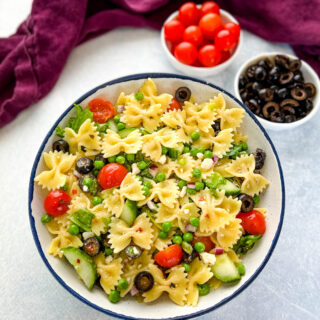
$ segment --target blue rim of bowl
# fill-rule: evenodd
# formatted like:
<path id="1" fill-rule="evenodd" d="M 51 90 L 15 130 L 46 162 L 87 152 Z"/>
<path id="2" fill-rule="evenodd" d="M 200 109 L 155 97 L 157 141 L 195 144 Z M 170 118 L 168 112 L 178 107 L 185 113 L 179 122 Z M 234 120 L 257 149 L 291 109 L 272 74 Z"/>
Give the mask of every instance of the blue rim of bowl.
<path id="1" fill-rule="evenodd" d="M 270 258 L 274 250 L 281 231 L 284 217 L 285 205 L 285 193 L 284 180 L 281 166 L 277 152 L 270 138 L 265 130 L 250 110 L 245 105 L 232 95 L 219 87 L 210 83 L 191 77 L 182 75 L 163 73 L 141 73 L 118 78 L 100 85 L 89 91 L 74 102 L 78 104 L 101 88 L 112 85 L 133 80 L 138 80 L 150 78 L 175 78 L 183 80 L 188 80 L 207 85 L 224 93 L 244 108 L 260 129 L 269 143 L 276 158 L 281 182 L 282 199 L 280 220 L 270 248 L 264 260 L 251 277 L 232 294 L 219 302 L 213 306 L 197 312 L 192 313 L 188 315 L 166 318 L 169 320 L 177 320 L 188 319 L 200 316 L 210 312 L 225 304 L 234 298 L 249 286 L 261 272 Z M 44 148 L 48 140 L 54 132 L 56 127 L 60 122 L 68 113 L 73 107 L 73 103 L 59 118 L 54 124 L 46 136 L 39 149 L 32 168 L 29 185 L 28 208 L 30 224 L 34 240 L 39 253 L 46 266 L 55 278 L 64 288 L 81 301 L 95 309 L 111 316 L 127 320 L 138 320 L 139 318 L 123 315 L 100 307 L 81 296 L 64 282 L 55 272 L 46 258 L 40 244 L 35 225 L 34 217 L 32 215 L 31 204 L 33 200 L 34 182 L 35 173 Z M 143 320 L 160 320 L 155 318 L 143 318 Z"/>

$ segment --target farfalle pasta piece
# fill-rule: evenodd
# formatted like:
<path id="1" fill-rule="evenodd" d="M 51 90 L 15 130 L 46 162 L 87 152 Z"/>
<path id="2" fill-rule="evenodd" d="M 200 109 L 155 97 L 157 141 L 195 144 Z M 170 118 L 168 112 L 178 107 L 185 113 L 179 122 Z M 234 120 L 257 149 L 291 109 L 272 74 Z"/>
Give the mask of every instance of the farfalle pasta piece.
<path id="1" fill-rule="evenodd" d="M 122 139 L 117 133 L 113 131 L 108 129 L 103 139 L 102 144 L 102 152 L 105 158 L 107 158 L 116 155 L 121 152 L 124 152 L 130 154 L 134 154 L 141 150 L 142 144 L 141 134 L 139 130 L 135 130 L 126 137 Z"/>
<path id="2" fill-rule="evenodd" d="M 100 138 L 98 134 L 97 130 L 93 122 L 88 118 L 80 127 L 77 134 L 73 129 L 69 128 L 65 128 L 65 132 L 64 139 L 68 142 L 69 146 L 70 152 L 74 154 L 78 152 L 87 156 L 97 155 L 100 151 Z"/>
<path id="3" fill-rule="evenodd" d="M 232 198 L 232 196 L 226 197 L 228 196 L 224 196 L 222 201 L 217 207 L 221 208 L 227 211 L 229 215 L 233 216 L 234 217 L 240 212 L 241 204 L 242 204 L 241 201 L 236 198 Z"/>
<path id="4" fill-rule="evenodd" d="M 102 287 L 106 294 L 109 294 L 115 287 L 118 283 L 121 278 L 122 270 L 122 259 L 120 258 L 113 259 L 111 262 L 107 262 L 106 258 L 102 252 L 100 252 L 98 256 L 94 257 L 94 261 L 96 265 L 97 269 L 97 273 L 99 274 L 101 287 Z"/>
<path id="5" fill-rule="evenodd" d="M 127 199 L 134 201 L 139 201 L 145 199 L 145 196 L 143 195 L 141 182 L 130 172 L 125 176 L 125 177 L 120 186 L 120 190 L 121 196 Z"/>
<path id="6" fill-rule="evenodd" d="M 197 258 L 195 258 L 191 264 L 191 269 L 187 277 L 189 281 L 188 284 L 187 305 L 192 306 L 196 306 L 198 302 L 199 298 L 199 295 L 198 284 L 203 284 L 207 282 L 213 275 L 213 274 L 210 270 L 210 268 Z"/>
<path id="7" fill-rule="evenodd" d="M 240 144 L 242 142 L 246 142 L 247 140 L 247 136 L 243 135 L 242 133 L 237 130 L 235 131 L 234 132 L 234 137 L 233 135 L 234 143 L 236 144 Z"/>
<path id="8" fill-rule="evenodd" d="M 233 136 L 232 129 L 227 129 L 220 131 L 217 136 L 213 139 L 214 141 L 213 151 L 213 155 L 218 156 L 216 157 L 221 158 L 231 149 L 233 140 Z"/>
<path id="9" fill-rule="evenodd" d="M 233 160 L 231 164 L 225 169 L 226 171 L 227 172 L 233 176 L 238 177 L 245 177 L 250 173 L 252 173 L 255 169 L 255 160 L 253 155 L 252 154 L 248 156 L 243 156 L 238 158 L 235 160 Z"/>
<path id="10" fill-rule="evenodd" d="M 168 127 L 175 129 L 184 128 L 186 119 L 186 114 L 185 110 L 174 110 L 164 113 L 160 120 Z"/>
<path id="11" fill-rule="evenodd" d="M 192 158 L 189 154 L 184 154 L 180 156 L 179 159 L 183 159 L 185 160 L 185 164 L 182 165 L 177 162 L 174 162 L 175 166 L 174 164 L 173 170 L 176 175 L 181 179 L 186 181 L 190 181 L 192 177 L 192 173 L 194 169 L 194 168 L 199 167 L 199 165 L 197 161 Z"/>
<path id="12" fill-rule="evenodd" d="M 148 266 L 148 270 L 152 275 L 156 284 L 152 288 L 152 289 L 144 293 L 143 292 L 144 302 L 151 302 L 157 299 L 161 296 L 163 292 L 167 292 L 171 300 L 175 303 L 181 306 L 185 304 L 187 292 L 187 287 L 188 281 L 183 267 L 178 267 L 178 266 L 171 268 L 168 272 L 169 274 L 167 278 L 165 278 L 162 271 L 158 267 L 153 264 Z"/>
<path id="13" fill-rule="evenodd" d="M 220 173 L 223 177 L 228 178 L 233 177 L 233 175 L 229 172 L 227 171 L 227 167 L 228 169 L 230 165 L 232 161 L 232 160 L 228 158 L 220 158 L 218 162 L 214 167 L 214 171 Z"/>
<path id="14" fill-rule="evenodd" d="M 159 228 L 157 228 L 154 224 L 153 229 L 154 235 L 152 249 L 150 250 L 155 250 L 155 249 L 160 251 L 163 250 L 172 244 L 172 240 L 171 240 L 174 233 L 174 231 L 173 229 L 168 232 L 168 237 L 164 239 L 159 238 Z"/>
<path id="15" fill-rule="evenodd" d="M 118 218 L 121 214 L 123 210 L 124 204 L 124 198 L 121 194 L 120 189 L 112 188 L 114 189 L 109 189 L 101 191 L 101 195 L 104 200 L 103 201 L 103 205 L 107 212 L 113 215 Z"/>
<path id="16" fill-rule="evenodd" d="M 266 178 L 259 174 L 251 173 L 249 173 L 245 178 L 241 186 L 241 192 L 245 193 L 251 196 L 257 195 L 263 191 L 269 184 L 269 182 Z"/>
<path id="17" fill-rule="evenodd" d="M 55 151 L 54 152 L 50 151 L 51 152 L 44 152 L 43 155 L 44 161 L 49 170 L 42 171 L 39 175 L 36 176 L 34 180 L 40 184 L 42 188 L 46 188 L 49 190 L 57 189 L 65 184 L 67 179 L 67 173 L 72 166 L 76 158 L 77 157 L 73 155 Z"/>
<path id="18" fill-rule="evenodd" d="M 114 249 L 114 253 L 118 253 L 128 246 L 130 243 L 132 241 L 141 248 L 149 250 L 151 246 L 153 235 L 152 225 L 145 212 L 137 217 L 133 225 L 130 227 L 121 219 L 114 218 L 110 224 L 109 235 L 109 242 L 111 243 L 111 247 Z"/>
<path id="19" fill-rule="evenodd" d="M 211 149 L 215 141 L 215 137 L 214 130 L 210 127 L 208 130 L 208 132 L 199 132 L 200 136 L 201 137 L 197 140 L 193 142 L 193 146 L 197 148 L 200 148 Z"/>
<path id="20" fill-rule="evenodd" d="M 199 208 L 204 209 L 208 207 L 215 207 L 219 205 L 223 202 L 224 196 L 225 195 L 224 191 L 217 191 L 217 196 L 216 198 L 213 196 L 208 188 L 205 189 L 191 196 L 191 198 L 194 202 Z"/>
<path id="21" fill-rule="evenodd" d="M 209 207 L 205 207 L 202 211 L 200 218 L 200 224 L 199 228 L 200 232 L 204 234 L 208 234 L 208 235 L 218 230 L 223 227 L 228 223 L 229 223 L 232 218 L 225 209 L 219 208 Z"/>

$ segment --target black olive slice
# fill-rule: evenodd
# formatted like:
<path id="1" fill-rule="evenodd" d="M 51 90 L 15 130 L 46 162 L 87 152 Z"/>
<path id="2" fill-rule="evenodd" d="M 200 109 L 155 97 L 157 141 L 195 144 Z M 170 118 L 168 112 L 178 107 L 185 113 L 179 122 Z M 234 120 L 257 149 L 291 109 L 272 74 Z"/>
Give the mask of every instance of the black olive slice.
<path id="1" fill-rule="evenodd" d="M 261 112 L 261 108 L 256 99 L 251 99 L 247 101 L 246 100 L 245 104 L 250 110 L 256 114 L 259 114 Z"/>
<path id="2" fill-rule="evenodd" d="M 247 82 L 246 78 L 242 75 L 240 75 L 239 80 L 239 89 L 240 89 L 244 88 Z"/>
<path id="3" fill-rule="evenodd" d="M 215 121 L 211 126 L 214 131 L 215 135 L 216 135 L 221 131 L 220 120 L 221 119 L 219 119 Z"/>
<path id="4" fill-rule="evenodd" d="M 304 106 L 306 111 L 307 112 L 311 111 L 313 107 L 313 102 L 309 99 L 307 99 Z"/>
<path id="5" fill-rule="evenodd" d="M 296 121 L 297 119 L 295 115 L 285 115 L 284 118 L 284 122 L 289 123 Z"/>
<path id="6" fill-rule="evenodd" d="M 264 88 L 260 90 L 259 91 L 259 97 L 265 101 L 272 101 L 274 96 L 274 91 L 272 89 L 268 88 Z"/>
<path id="7" fill-rule="evenodd" d="M 184 102 L 189 100 L 191 96 L 191 92 L 189 88 L 185 87 L 181 87 L 177 89 L 175 93 L 175 97 L 180 103 L 184 103 Z"/>
<path id="8" fill-rule="evenodd" d="M 93 170 L 94 164 L 93 166 L 93 161 L 90 159 L 85 157 L 80 157 L 76 163 L 76 169 L 79 173 L 84 174 L 86 174 Z"/>
<path id="9" fill-rule="evenodd" d="M 314 96 L 316 92 L 316 88 L 315 88 L 314 84 L 310 83 L 305 83 L 304 87 L 306 91 L 308 98 L 310 98 Z"/>
<path id="10" fill-rule="evenodd" d="M 242 202 L 241 207 L 241 212 L 247 213 L 248 212 L 252 211 L 254 208 L 254 202 L 253 198 L 249 195 L 244 193 L 238 195 L 238 199 Z"/>
<path id="11" fill-rule="evenodd" d="M 289 63 L 289 70 L 293 72 L 298 71 L 301 67 L 301 63 L 300 59 L 293 59 L 295 60 L 291 60 Z"/>
<path id="12" fill-rule="evenodd" d="M 246 75 L 248 79 L 254 79 L 255 77 L 255 71 L 257 67 L 256 65 L 251 65 L 246 71 Z"/>
<path id="13" fill-rule="evenodd" d="M 245 101 L 249 99 L 251 94 L 246 91 L 245 91 L 241 93 L 240 96 L 243 102 L 244 101 Z"/>
<path id="14" fill-rule="evenodd" d="M 245 87 L 245 90 L 248 92 L 253 92 L 253 82 L 248 82 Z"/>
<path id="15" fill-rule="evenodd" d="M 304 82 L 304 78 L 301 72 L 300 71 L 296 71 L 294 74 L 293 81 L 297 82 L 302 83 Z"/>
<path id="16" fill-rule="evenodd" d="M 289 58 L 287 56 L 281 55 L 276 55 L 275 58 L 275 64 L 285 69 L 288 69 L 289 67 Z"/>
<path id="17" fill-rule="evenodd" d="M 252 88 L 253 90 L 257 92 L 263 88 L 263 85 L 260 83 L 256 81 L 254 83 L 253 81 Z"/>
<path id="18" fill-rule="evenodd" d="M 286 106 L 282 108 L 282 112 L 285 116 L 288 115 L 295 115 L 295 108 L 292 107 L 288 105 L 286 105 Z"/>
<path id="19" fill-rule="evenodd" d="M 260 66 L 258 66 L 255 70 L 255 79 L 258 81 L 264 81 L 266 77 L 267 73 L 265 69 L 266 68 L 264 68 Z"/>
<path id="20" fill-rule="evenodd" d="M 134 281 L 135 286 L 139 292 L 146 292 L 152 289 L 152 288 L 154 284 L 154 279 L 151 273 L 147 272 L 148 271 L 145 271 L 138 273 L 135 278 Z"/>
<path id="21" fill-rule="evenodd" d="M 274 66 L 272 62 L 269 58 L 265 58 L 264 60 L 259 60 L 257 64 L 257 65 L 262 67 L 267 70 L 271 69 Z"/>
<path id="22" fill-rule="evenodd" d="M 138 258 L 141 254 L 142 252 L 141 248 L 137 246 L 133 245 L 128 245 L 130 246 L 126 247 L 125 252 L 128 257 L 134 259 Z"/>
<path id="23" fill-rule="evenodd" d="M 102 245 L 106 248 L 109 248 L 110 246 L 108 236 L 108 234 L 102 234 L 101 237 L 101 241 Z"/>
<path id="24" fill-rule="evenodd" d="M 298 101 L 302 101 L 306 99 L 307 98 L 307 94 L 305 90 L 306 89 L 304 89 L 297 87 L 292 89 L 291 90 L 291 94 L 292 98 Z"/>
<path id="25" fill-rule="evenodd" d="M 282 88 L 278 90 L 277 94 L 280 99 L 286 99 L 289 95 L 289 90 L 286 88 Z"/>
<path id="26" fill-rule="evenodd" d="M 268 78 L 270 81 L 274 81 L 274 82 L 278 81 L 278 80 L 280 76 L 281 72 L 279 68 L 280 67 L 274 66 L 269 72 Z"/>
<path id="27" fill-rule="evenodd" d="M 270 120 L 274 122 L 280 123 L 284 122 L 284 116 L 281 112 L 277 111 L 273 111 L 270 115 Z"/>
<path id="28" fill-rule="evenodd" d="M 91 237 L 87 239 L 84 242 L 83 246 L 83 250 L 90 256 L 95 256 L 99 253 L 100 249 L 100 244 L 97 238 L 95 237 Z"/>
<path id="29" fill-rule="evenodd" d="M 269 119 L 272 112 L 275 111 L 279 111 L 279 105 L 275 102 L 272 101 L 267 103 L 263 106 L 262 111 L 265 118 Z"/>
<path id="30" fill-rule="evenodd" d="M 68 153 L 69 151 L 69 145 L 65 140 L 61 139 L 60 139 L 56 141 L 55 141 L 52 146 L 52 150 L 55 151 L 59 151 L 57 152 L 63 151 L 61 152 Z"/>
<path id="31" fill-rule="evenodd" d="M 261 170 L 264 165 L 264 164 L 266 157 L 266 153 L 261 148 L 257 148 L 255 152 L 253 153 L 255 160 L 255 170 Z"/>
<path id="32" fill-rule="evenodd" d="M 84 192 L 87 193 L 90 191 L 88 186 L 83 184 L 83 180 L 86 178 L 91 178 L 93 181 L 95 178 L 92 174 L 88 174 L 88 175 L 81 176 L 78 181 L 79 188 Z"/>
<path id="33" fill-rule="evenodd" d="M 282 108 L 286 106 L 299 107 L 299 102 L 293 99 L 287 99 L 283 100 L 280 104 L 281 109 Z"/>
<path id="34" fill-rule="evenodd" d="M 289 84 L 292 80 L 294 75 L 293 72 L 286 72 L 288 73 L 284 73 L 280 75 L 279 82 L 281 85 L 285 85 Z"/>

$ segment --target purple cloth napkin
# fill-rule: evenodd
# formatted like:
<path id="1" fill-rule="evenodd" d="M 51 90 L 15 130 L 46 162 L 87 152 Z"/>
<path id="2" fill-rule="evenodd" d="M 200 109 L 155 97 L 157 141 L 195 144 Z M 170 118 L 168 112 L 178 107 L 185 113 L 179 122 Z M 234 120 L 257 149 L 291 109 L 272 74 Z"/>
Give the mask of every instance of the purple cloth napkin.
<path id="1" fill-rule="evenodd" d="M 0 38 L 0 128 L 15 118 L 17 114 L 42 98 L 50 91 L 56 82 L 63 68 L 72 49 L 77 45 L 93 37 L 120 26 L 150 27 L 156 29 L 160 29 L 163 22 L 170 13 L 178 8 L 185 1 L 163 0 L 67 0 L 34 0 L 31 14 L 18 28 L 17 33 L 8 38 Z M 242 27 L 268 40 L 287 43 L 292 45 L 297 55 L 311 64 L 320 75 L 320 0 L 312 0 L 301 2 L 297 0 L 268 1 L 234 0 L 218 1 L 221 7 L 229 11 L 237 17 Z"/>

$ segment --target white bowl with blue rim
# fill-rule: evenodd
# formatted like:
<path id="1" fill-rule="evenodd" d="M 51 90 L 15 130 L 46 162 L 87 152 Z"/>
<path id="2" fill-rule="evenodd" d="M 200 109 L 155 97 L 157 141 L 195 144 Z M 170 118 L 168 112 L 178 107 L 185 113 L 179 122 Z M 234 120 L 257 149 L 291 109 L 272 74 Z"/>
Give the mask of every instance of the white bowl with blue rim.
<path id="1" fill-rule="evenodd" d="M 285 198 L 284 183 L 280 161 L 276 151 L 268 135 L 261 125 L 248 109 L 229 93 L 209 83 L 189 77 L 171 74 L 151 73 L 149 74 L 138 74 L 117 79 L 103 84 L 86 93 L 75 102 L 85 107 L 88 101 L 95 97 L 104 97 L 114 103 L 121 92 L 129 93 L 136 92 L 147 77 L 154 79 L 159 91 L 173 94 L 178 87 L 185 86 L 189 87 L 197 102 L 207 101 L 221 91 L 224 96 L 229 107 L 240 107 L 245 109 L 245 116 L 242 125 L 243 131 L 248 137 L 249 150 L 253 151 L 258 147 L 264 149 L 267 155 L 267 159 L 262 174 L 270 180 L 270 185 L 262 197 L 259 206 L 267 208 L 267 231 L 263 237 L 243 260 L 246 268 L 246 273 L 238 284 L 223 286 L 207 295 L 200 298 L 198 305 L 194 307 L 174 305 L 165 294 L 158 300 L 150 304 L 141 304 L 129 296 L 121 300 L 116 304 L 112 304 L 100 287 L 96 286 L 90 292 L 78 277 L 72 266 L 67 262 L 49 255 L 47 251 L 52 239 L 45 226 L 41 223 L 40 219 L 43 212 L 43 202 L 46 194 L 39 186 L 34 184 L 34 177 L 45 168 L 41 155 L 45 151 L 50 150 L 55 137 L 55 127 L 59 124 L 63 126 L 74 113 L 73 106 L 68 107 L 50 129 L 43 142 L 36 156 L 30 178 L 29 193 L 29 215 L 31 228 L 37 249 L 50 272 L 63 287 L 77 298 L 88 305 L 106 314 L 123 319 L 187 319 L 207 313 L 230 301 L 251 284 L 266 265 L 274 249 L 280 234 L 284 215 Z M 63 308 L 62 304 L 59 308 Z"/>

